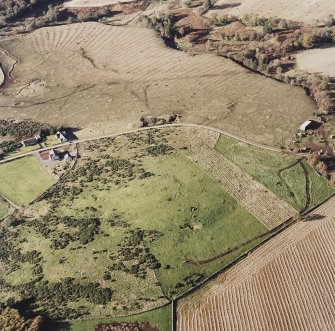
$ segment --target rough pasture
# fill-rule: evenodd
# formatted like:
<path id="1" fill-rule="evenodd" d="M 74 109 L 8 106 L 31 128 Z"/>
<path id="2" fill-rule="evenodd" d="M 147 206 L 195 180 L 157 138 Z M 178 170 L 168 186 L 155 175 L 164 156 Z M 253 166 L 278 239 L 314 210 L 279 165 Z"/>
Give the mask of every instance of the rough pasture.
<path id="1" fill-rule="evenodd" d="M 330 76 L 335 77 L 335 60 L 334 62 L 335 54 L 335 47 L 328 48 L 316 49 L 308 50 L 297 54 L 296 59 L 297 57 L 297 65 L 298 69 L 303 70 L 314 73 L 321 73 Z"/>
<path id="2" fill-rule="evenodd" d="M 249 330 L 269 330 L 306 331 L 321 330 L 330 331 L 334 329 L 334 318 L 335 308 L 334 304 L 335 272 L 334 246 L 335 224 L 334 220 L 335 210 L 335 199 L 333 198 L 310 214 L 310 219 L 296 224 L 283 232 L 216 279 L 198 292 L 181 302 L 178 308 L 178 330 L 183 331 L 222 330 L 230 331 Z"/>
<path id="3" fill-rule="evenodd" d="M 274 228 L 290 218 L 296 213 L 295 209 L 285 202 L 279 199 L 276 195 L 254 179 L 229 160 L 215 151 L 214 147 L 220 135 L 218 134 L 212 134 L 212 139 L 206 142 L 199 137 L 194 139 L 189 157 L 197 164 L 204 168 L 211 175 L 220 182 L 227 191 L 248 210 L 254 215 L 270 230 Z M 204 137 L 202 133 L 198 131 L 197 133 Z"/>
<path id="4" fill-rule="evenodd" d="M 70 321 L 71 328 L 69 329 L 72 331 L 92 331 L 96 325 L 103 323 L 124 323 L 139 322 L 141 326 L 141 330 L 148 331 L 171 331 L 172 326 L 171 323 L 171 305 L 168 306 L 133 316 L 121 318 L 107 318 L 98 320 L 80 321 Z"/>
<path id="5" fill-rule="evenodd" d="M 314 207 L 319 204 L 332 194 L 334 193 L 334 188 L 322 177 L 316 175 L 314 170 L 309 166 L 307 162 L 299 162 L 295 156 L 268 151 L 255 147 L 247 145 L 227 137 L 221 136 L 215 145 L 215 149 L 226 158 L 278 196 L 299 211 Z M 309 184 L 310 206 L 307 206 L 306 178 L 305 172 L 303 166 L 307 171 L 309 179 Z"/>
<path id="6" fill-rule="evenodd" d="M 29 118 L 50 123 L 85 128 L 78 136 L 95 136 L 137 127 L 141 116 L 166 116 L 176 113 L 181 115 L 181 121 L 190 123 L 205 124 L 226 130 L 254 141 L 277 146 L 288 141 L 296 129 L 316 108 L 312 101 L 298 88 L 293 88 L 253 73 L 226 59 L 207 54 L 192 56 L 185 53 L 167 48 L 154 32 L 146 29 L 125 27 L 114 27 L 96 23 L 77 24 L 39 29 L 27 35 L 15 36 L 2 41 L 1 45 L 12 57 L 10 61 L 19 60 L 11 72 L 13 78 L 0 93 L 0 118 Z"/>
<path id="7" fill-rule="evenodd" d="M 27 204 L 52 185 L 54 181 L 48 173 L 41 166 L 34 157 L 27 157 L 6 163 L 0 165 L 0 193 L 9 200 L 18 205 L 23 205 Z"/>
<path id="8" fill-rule="evenodd" d="M 163 128 L 78 144 L 80 157 L 74 167 L 39 200 L 24 210 L 18 216 L 18 226 L 6 228 L 0 238 L 6 244 L 0 258 L 0 296 L 0 302 L 5 298 L 21 295 L 21 299 L 34 296 L 36 306 L 53 319 L 102 318 L 108 316 L 124 316 L 149 310 L 167 302 L 167 298 L 183 293 L 247 251 L 257 243 L 253 238 L 268 232 L 264 225 L 225 190 L 225 186 L 220 184 L 203 169 L 186 158 L 191 142 L 196 138 L 194 129 Z M 210 258 L 248 241 L 252 242 L 208 265 L 201 266 L 185 263 L 186 259 L 199 260 Z M 207 142 L 206 131 L 202 139 Z"/>
<path id="9" fill-rule="evenodd" d="M 11 207 L 1 196 L 0 199 L 0 220 L 6 216 L 11 209 L 10 207 Z"/>
<path id="10" fill-rule="evenodd" d="M 261 16 L 272 17 L 276 17 L 284 19 L 306 22 L 312 22 L 318 20 L 323 20 L 328 19 L 329 15 L 335 15 L 335 4 L 333 0 L 322 0 L 318 1 L 314 0 L 274 0 L 270 1 L 266 0 L 242 0 L 238 1 L 234 0 L 220 0 L 215 3 L 213 10 L 210 10 L 209 14 L 213 13 L 224 14 L 228 13 L 234 15 L 242 16 L 248 14 L 255 14 Z"/>

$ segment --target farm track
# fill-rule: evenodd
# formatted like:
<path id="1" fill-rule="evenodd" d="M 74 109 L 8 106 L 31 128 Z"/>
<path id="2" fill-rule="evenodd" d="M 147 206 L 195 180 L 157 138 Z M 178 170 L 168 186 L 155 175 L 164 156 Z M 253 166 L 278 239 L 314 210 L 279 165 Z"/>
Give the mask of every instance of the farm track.
<path id="1" fill-rule="evenodd" d="M 274 193 L 270 191 L 243 171 L 237 166 L 223 156 L 219 154 L 214 150 L 215 142 L 210 146 L 207 142 L 201 145 L 201 137 L 194 136 L 192 150 L 188 157 L 194 162 L 199 165 L 222 184 L 225 190 L 259 220 L 270 230 L 278 226 L 296 214 L 296 210 L 288 204 L 277 197 Z M 219 133 L 215 138 L 219 139 Z"/>
<path id="2" fill-rule="evenodd" d="M 310 207 L 311 205 L 311 193 L 310 180 L 309 176 L 308 171 L 302 159 L 300 159 L 300 162 L 299 162 L 304 172 L 304 174 L 306 182 L 306 202 L 305 206 L 301 212 L 302 213 L 306 212 Z"/>
<path id="3" fill-rule="evenodd" d="M 232 268 L 207 285 L 197 293 L 181 302 L 178 308 L 177 330 L 185 331 L 205 331 L 274 330 L 299 331 L 334 330 L 335 322 L 333 318 L 335 311 L 334 299 L 335 295 L 335 245 L 333 239 L 335 235 L 335 198 L 333 197 L 311 213 L 323 216 L 318 221 L 298 222 L 269 241 Z"/>
<path id="4" fill-rule="evenodd" d="M 7 203 L 13 208 L 15 209 L 13 210 L 17 210 L 20 209 L 20 206 L 17 205 L 13 202 L 8 199 L 8 198 L 1 194 L 0 197 L 2 199 L 6 201 L 6 203 Z"/>
<path id="5" fill-rule="evenodd" d="M 278 175 L 284 184 L 286 188 L 291 195 L 294 199 L 297 204 L 298 204 L 298 202 L 293 191 L 292 192 L 291 188 L 283 177 L 282 174 L 283 172 L 292 168 L 299 164 L 303 170 L 306 184 L 306 200 L 304 208 L 299 212 L 302 214 L 304 213 L 310 208 L 311 204 L 311 197 L 310 180 L 307 168 L 303 162 L 305 158 L 301 158 L 294 163 L 288 166 L 283 168 L 278 171 Z"/>
<path id="6" fill-rule="evenodd" d="M 258 143 L 254 143 L 243 138 L 237 136 L 225 131 L 207 126 L 194 124 L 178 123 L 180 124 L 171 124 L 139 128 L 132 130 L 116 133 L 109 134 L 92 138 L 82 139 L 74 141 L 77 143 L 80 143 L 88 141 L 93 141 L 105 138 L 117 137 L 117 136 L 129 134 L 144 131 L 158 129 L 174 128 L 178 127 L 193 128 L 203 129 L 209 131 L 227 136 L 236 140 L 244 143 L 248 145 L 275 152 L 279 153 L 283 153 L 283 150 L 281 149 L 259 144 Z M 36 153 L 46 151 L 54 148 L 68 145 L 68 143 L 63 143 L 65 144 L 61 144 L 48 147 L 33 151 L 20 154 L 13 157 L 7 158 L 3 160 L 0 160 L 0 164 L 3 163 L 12 161 L 29 155 L 33 155 Z"/>
<path id="7" fill-rule="evenodd" d="M 287 182 L 282 175 L 283 172 L 290 169 L 294 167 L 300 163 L 300 160 L 297 160 L 297 161 L 290 165 L 279 170 L 278 171 L 277 173 L 282 182 L 285 186 L 288 191 L 298 206 L 298 201 L 294 193 L 291 189 L 291 188 Z"/>
<path id="8" fill-rule="evenodd" d="M 207 264 L 215 261 L 230 254 L 235 252 L 240 249 L 254 242 L 259 239 L 266 240 L 270 239 L 277 234 L 292 225 L 292 224 L 296 221 L 292 218 L 281 224 L 275 228 L 255 237 L 252 238 L 246 241 L 241 244 L 231 248 L 224 252 L 211 258 L 204 260 L 186 259 L 185 262 L 191 264 L 200 266 L 201 265 Z"/>

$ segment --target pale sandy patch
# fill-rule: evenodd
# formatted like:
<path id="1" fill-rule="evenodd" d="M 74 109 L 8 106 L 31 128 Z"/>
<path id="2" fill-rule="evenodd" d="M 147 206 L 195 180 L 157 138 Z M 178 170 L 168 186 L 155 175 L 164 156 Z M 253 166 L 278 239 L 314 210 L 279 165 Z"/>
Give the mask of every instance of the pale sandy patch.
<path id="1" fill-rule="evenodd" d="M 331 76 L 335 76 L 335 47 L 330 48 L 314 49 L 305 51 L 297 54 L 297 63 L 298 69 L 308 71 L 314 73 L 322 73 Z"/>
<path id="2" fill-rule="evenodd" d="M 325 20 L 330 14 L 335 15 L 335 0 L 271 0 L 273 1 L 265 0 L 220 0 L 216 2 L 214 9 L 209 12 L 209 16 L 215 12 L 220 13 L 227 13 L 240 16 L 253 13 L 260 16 L 275 17 L 305 22 L 312 22 L 318 20 Z"/>

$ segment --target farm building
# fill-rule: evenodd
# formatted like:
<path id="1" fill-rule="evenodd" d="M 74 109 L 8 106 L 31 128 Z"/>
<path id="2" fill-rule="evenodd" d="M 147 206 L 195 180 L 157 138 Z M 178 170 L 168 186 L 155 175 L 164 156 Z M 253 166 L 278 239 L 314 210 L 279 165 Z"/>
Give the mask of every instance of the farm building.
<path id="1" fill-rule="evenodd" d="M 72 161 L 73 160 L 73 156 L 68 152 L 67 152 L 64 157 L 64 160 L 67 161 Z"/>
<path id="2" fill-rule="evenodd" d="M 60 156 L 58 152 L 54 149 L 51 149 L 49 152 L 49 159 L 52 161 L 56 161 L 60 160 Z"/>
<path id="3" fill-rule="evenodd" d="M 318 129 L 321 125 L 322 124 L 318 122 L 313 120 L 308 120 L 304 122 L 300 127 L 300 131 L 304 131 L 305 132 L 309 130 L 314 130 Z"/>
<path id="4" fill-rule="evenodd" d="M 64 143 L 68 141 L 68 136 L 66 132 L 67 131 L 58 131 L 56 134 L 56 138 L 61 142 L 59 143 Z"/>
<path id="5" fill-rule="evenodd" d="M 34 135 L 36 136 L 23 140 L 22 139 L 22 144 L 24 147 L 36 145 L 39 141 L 40 140 L 40 136 L 38 135 Z"/>

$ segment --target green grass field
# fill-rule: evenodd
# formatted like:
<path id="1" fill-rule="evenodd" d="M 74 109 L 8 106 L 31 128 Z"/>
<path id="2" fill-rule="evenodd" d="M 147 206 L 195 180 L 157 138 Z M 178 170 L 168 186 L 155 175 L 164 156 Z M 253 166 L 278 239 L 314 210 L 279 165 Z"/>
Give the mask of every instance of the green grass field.
<path id="1" fill-rule="evenodd" d="M 282 154 L 265 150 L 244 144 L 227 137 L 221 136 L 215 148 L 219 152 L 273 192 L 298 210 L 302 210 L 306 202 L 306 197 L 305 178 L 303 169 L 299 164 L 289 169 L 283 170 L 280 177 L 278 172 L 283 169 L 295 163 L 298 159 L 294 156 Z M 332 194 L 334 190 L 324 178 L 317 176 L 312 168 L 305 161 L 305 164 L 308 170 L 311 182 L 311 207 L 320 203 Z"/>
<path id="2" fill-rule="evenodd" d="M 117 323 L 126 322 L 130 323 L 133 322 L 137 322 L 145 324 L 147 323 L 154 327 L 156 327 L 161 331 L 171 331 L 172 327 L 171 321 L 172 323 L 171 315 L 172 317 L 171 305 L 168 305 L 161 308 L 156 309 L 152 311 L 123 318 L 108 318 L 91 320 L 81 321 L 72 321 L 63 323 L 47 325 L 49 331 L 94 331 L 94 326 L 101 323 L 110 323 L 114 322 Z"/>
<path id="3" fill-rule="evenodd" d="M 24 288 L 31 297 L 38 293 L 36 306 L 52 319 L 82 319 L 56 326 L 59 330 L 91 330 L 96 323 L 122 316 L 131 316 L 163 305 L 168 302 L 167 298 L 175 298 L 186 292 L 229 264 L 263 240 L 259 238 L 225 256 L 202 265 L 197 262 L 216 257 L 230 249 L 267 232 L 266 228 L 238 202 L 225 191 L 223 185 L 208 175 L 205 170 L 187 158 L 188 140 L 180 141 L 179 131 L 168 130 L 142 133 L 80 144 L 81 157 L 64 179 L 53 186 L 46 198 L 30 207 L 31 216 L 15 227 L 9 227 L 4 235 L 7 244 L 4 256 L 14 263 L 0 264 L 0 278 L 8 285 L 0 287 L 4 296 Z M 298 164 L 279 173 L 278 171 L 298 161 L 295 157 L 259 150 L 222 137 L 215 148 L 221 153 L 275 193 L 298 209 L 302 209 L 306 202 L 304 169 Z M 15 177 L 21 176 L 20 169 L 34 168 L 25 179 L 20 177 L 18 193 L 22 194 L 32 179 L 41 178 L 41 173 L 48 177 L 32 157 L 2 165 L 13 182 Z M 311 184 L 312 207 L 333 193 L 333 189 L 306 164 Z M 166 315 L 159 310 L 147 315 L 137 315 L 125 320 L 132 321 L 148 320 L 165 331 L 165 323 L 170 329 L 170 312 Z M 107 301 L 96 301 L 84 286 L 94 286 L 102 290 L 110 289 L 111 295 Z M 63 290 L 49 293 L 53 285 Z M 74 283 L 63 283 L 67 279 L 72 279 Z M 0 187 L 9 191 L 9 184 Z M 15 261 L 21 255 L 25 257 Z"/>
<path id="4" fill-rule="evenodd" d="M 99 213 L 106 217 L 111 214 L 113 208 L 117 209 L 129 222 L 134 227 L 149 230 L 157 230 L 164 234 L 156 243 L 150 245 L 150 249 L 163 266 L 155 272 L 165 294 L 171 296 L 188 290 L 190 285 L 182 286 L 180 290 L 176 290 L 176 284 L 182 283 L 185 278 L 197 274 L 201 274 L 206 277 L 220 268 L 224 264 L 228 263 L 235 257 L 230 256 L 223 261 L 211 264 L 205 267 L 192 266 L 183 262 L 187 259 L 206 259 L 224 252 L 227 248 L 237 245 L 266 231 L 265 227 L 252 215 L 223 190 L 220 184 L 211 178 L 201 169 L 181 154 L 175 154 L 148 169 L 157 175 L 144 180 L 133 180 L 125 187 L 104 191 L 92 190 L 88 189 L 72 202 L 70 211 L 67 204 L 61 208 L 63 214 L 77 215 L 88 206 L 96 206 L 95 199 L 100 203 Z"/>
<path id="5" fill-rule="evenodd" d="M 152 309 L 167 303 L 166 296 L 172 298 L 184 293 L 231 262 L 258 243 L 257 241 L 209 264 L 199 265 L 184 263 L 187 259 L 202 260 L 214 257 L 267 231 L 259 221 L 226 192 L 220 184 L 185 156 L 178 148 L 162 154 L 149 154 L 147 148 L 153 144 L 143 145 L 143 141 L 133 136 L 118 138 L 128 141 L 127 153 L 116 140 L 112 144 L 107 140 L 97 144 L 81 144 L 82 157 L 64 180 L 56 184 L 49 195 L 50 212 L 43 218 L 37 216 L 33 224 L 24 222 L 9 231 L 7 235 L 12 245 L 24 255 L 36 251 L 40 256 L 38 266 L 20 261 L 12 268 L 0 270 L 0 276 L 14 291 L 19 286 L 28 287 L 31 281 L 36 282 L 34 286 L 43 288 L 42 297 L 47 293 L 47 284 L 60 284 L 67 277 L 82 285 L 95 284 L 112 290 L 112 299 L 101 306 L 80 295 L 77 299 L 63 299 L 63 307 L 70 310 L 84 312 L 84 319 L 103 318 L 109 315 L 116 317 L 130 315 Z M 99 220 L 98 230 L 86 244 L 80 244 L 78 235 L 88 233 L 65 222 L 66 217 L 79 223 L 95 218 Z M 54 317 L 64 313 L 61 308 L 55 308 L 50 297 L 38 301 L 44 311 Z M 41 212 L 46 213 L 46 204 L 39 202 L 33 206 L 33 218 Z M 156 146 L 160 146 L 166 138 L 163 134 L 156 134 Z M 144 238 L 138 239 L 131 234 L 139 230 L 145 233 Z M 132 271 L 134 265 L 144 265 L 144 271 L 138 270 Z M 155 268 L 148 262 L 152 256 L 158 264 Z M 150 255 L 144 255 L 138 249 L 142 247 Z M 152 141 L 152 136 L 145 137 L 144 141 Z M 129 176 L 129 168 L 132 173 L 131 179 L 123 180 Z M 142 176 L 144 170 L 152 176 Z M 8 249 L 6 254 L 11 254 L 12 249 Z M 90 159 L 84 158 L 89 153 Z M 111 278 L 105 279 L 107 273 Z"/>
<path id="6" fill-rule="evenodd" d="M 317 206 L 331 195 L 334 194 L 335 190 L 332 186 L 330 186 L 328 182 L 324 177 L 318 176 L 312 167 L 306 162 L 305 163 L 305 164 L 308 170 L 310 180 L 311 194 L 311 208 Z"/>
<path id="7" fill-rule="evenodd" d="M 4 158 L 6 159 L 7 158 L 13 157 L 18 155 L 21 154 L 37 150 L 40 148 L 39 144 L 35 144 L 37 145 L 29 146 L 25 147 L 23 146 L 11 152 L 6 153 Z"/>
<path id="8" fill-rule="evenodd" d="M 6 216 L 8 210 L 6 205 L 0 198 L 0 219 L 1 219 L 5 216 Z"/>
<path id="9" fill-rule="evenodd" d="M 14 203 L 18 205 L 25 205 L 27 204 L 53 184 L 54 182 L 47 172 L 42 168 L 34 157 L 26 157 L 18 160 L 5 163 L 0 165 L 0 193 Z"/>
<path id="10" fill-rule="evenodd" d="M 47 136 L 44 142 L 47 147 L 60 144 L 59 140 L 57 139 L 55 135 L 51 135 Z"/>

